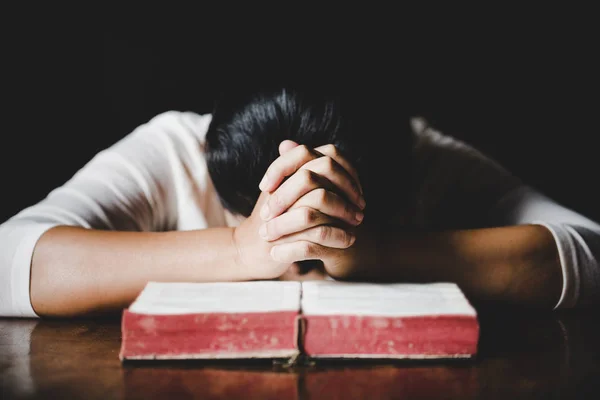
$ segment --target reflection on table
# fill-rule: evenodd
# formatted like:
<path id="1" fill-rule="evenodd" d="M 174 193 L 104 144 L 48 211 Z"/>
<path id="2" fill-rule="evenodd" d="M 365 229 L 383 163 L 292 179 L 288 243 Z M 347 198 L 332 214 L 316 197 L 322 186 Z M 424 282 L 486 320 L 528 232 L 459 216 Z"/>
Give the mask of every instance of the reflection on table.
<path id="1" fill-rule="evenodd" d="M 486 398 L 575 398 L 600 393 L 600 320 L 594 312 L 576 312 L 535 314 L 491 312 L 481 314 L 481 338 L 478 358 L 468 361 L 422 361 L 380 362 L 364 361 L 324 362 L 309 366 L 288 369 L 265 362 L 208 362 L 196 361 L 128 362 L 122 365 L 118 358 L 120 339 L 120 319 L 84 320 L 28 320 L 0 319 L 0 387 L 3 400 L 14 397 L 45 398 L 142 398 L 146 399 L 163 398 L 187 399 L 192 398 L 302 399 L 321 398 L 335 399 L 390 398 Z"/>

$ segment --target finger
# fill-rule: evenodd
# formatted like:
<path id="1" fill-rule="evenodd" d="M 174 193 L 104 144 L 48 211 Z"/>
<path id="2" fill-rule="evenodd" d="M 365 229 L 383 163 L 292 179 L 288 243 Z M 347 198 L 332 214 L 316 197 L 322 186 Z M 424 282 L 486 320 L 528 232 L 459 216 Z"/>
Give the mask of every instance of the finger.
<path id="1" fill-rule="evenodd" d="M 334 222 L 334 219 L 322 213 L 315 209 L 308 207 L 302 207 L 291 210 L 269 221 L 262 224 L 259 229 L 259 235 L 264 239 L 271 241 L 276 240 L 284 236 L 300 232 L 313 227 L 324 224 L 330 224 Z"/>
<path id="2" fill-rule="evenodd" d="M 272 247 L 270 253 L 273 260 L 283 263 L 292 263 L 307 260 L 320 259 L 325 257 L 332 251 L 337 251 L 334 249 L 329 248 L 307 241 L 296 241 L 296 242 L 281 244 Z"/>
<path id="3" fill-rule="evenodd" d="M 264 192 L 260 192 L 257 200 L 251 214 L 256 215 L 259 219 L 260 217 L 260 212 L 265 204 L 267 204 L 268 200 L 270 196 L 268 193 Z"/>
<path id="4" fill-rule="evenodd" d="M 315 150 L 327 156 L 332 158 L 339 164 L 354 178 L 356 183 L 359 187 L 361 195 L 363 192 L 362 187 L 360 183 L 358 174 L 356 170 L 349 161 L 344 158 L 339 152 L 337 148 L 332 144 L 328 144 L 326 145 L 317 147 Z"/>
<path id="5" fill-rule="evenodd" d="M 358 186 L 350 174 L 339 164 L 333 159 L 333 158 L 326 156 L 324 156 L 308 162 L 301 167 L 301 169 L 307 169 L 312 171 L 332 182 L 345 196 L 357 206 L 362 209 L 365 205 L 365 202 Z"/>
<path id="6" fill-rule="evenodd" d="M 363 220 L 364 216 L 363 212 L 357 207 L 347 201 L 336 193 L 327 190 L 323 188 L 318 188 L 309 192 L 303 196 L 289 208 L 288 212 L 296 208 L 309 207 L 317 210 L 322 213 L 334 218 L 341 220 L 351 225 L 357 225 Z M 283 215 L 272 220 L 271 222 L 275 221 Z"/>
<path id="7" fill-rule="evenodd" d="M 266 202 L 261 209 L 260 215 L 263 220 L 267 221 L 280 215 L 284 212 L 303 196 L 309 192 L 317 188 L 322 187 L 332 191 L 339 190 L 330 181 L 307 169 L 302 169 L 293 175 L 282 184 L 276 191 L 271 194 Z"/>
<path id="8" fill-rule="evenodd" d="M 286 153 L 292 149 L 298 146 L 299 146 L 299 144 L 291 140 L 285 140 L 280 143 L 279 147 L 279 151 L 280 155 L 282 155 Z"/>
<path id="9" fill-rule="evenodd" d="M 268 168 L 259 185 L 260 190 L 269 192 L 277 188 L 282 181 L 287 177 L 292 176 L 305 163 L 323 155 L 303 145 L 299 145 L 286 152 L 285 154 L 277 158 Z"/>
<path id="10" fill-rule="evenodd" d="M 276 245 L 291 243 L 301 241 L 306 241 L 330 248 L 344 249 L 353 245 L 356 237 L 349 230 L 329 225 L 319 225 L 281 238 L 273 244 Z"/>

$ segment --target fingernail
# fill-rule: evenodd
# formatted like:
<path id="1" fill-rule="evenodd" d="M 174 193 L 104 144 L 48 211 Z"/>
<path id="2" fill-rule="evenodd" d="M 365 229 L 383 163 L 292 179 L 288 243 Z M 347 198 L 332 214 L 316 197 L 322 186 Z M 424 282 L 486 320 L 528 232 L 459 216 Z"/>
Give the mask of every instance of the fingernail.
<path id="1" fill-rule="evenodd" d="M 259 188 L 261 191 L 265 191 L 266 187 L 267 187 L 268 179 L 266 174 L 265 174 L 259 184 Z"/>
<path id="2" fill-rule="evenodd" d="M 364 215 L 361 211 L 355 213 L 354 217 L 357 222 L 361 222 L 363 220 L 364 216 Z"/>
<path id="3" fill-rule="evenodd" d="M 366 201 L 365 201 L 364 197 L 360 196 L 359 200 L 358 201 L 358 206 L 362 209 L 364 209 L 366 205 Z"/>
<path id="4" fill-rule="evenodd" d="M 263 239 L 267 239 L 267 229 L 266 224 L 262 224 L 259 229 L 259 234 Z"/>
<path id="5" fill-rule="evenodd" d="M 264 205 L 261 209 L 260 215 L 263 220 L 267 220 L 269 216 L 270 212 L 268 204 L 264 204 Z"/>

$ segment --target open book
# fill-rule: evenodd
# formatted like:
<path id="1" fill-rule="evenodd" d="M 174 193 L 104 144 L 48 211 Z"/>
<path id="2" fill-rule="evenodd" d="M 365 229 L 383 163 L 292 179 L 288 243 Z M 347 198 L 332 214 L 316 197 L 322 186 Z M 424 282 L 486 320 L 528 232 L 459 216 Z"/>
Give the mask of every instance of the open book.
<path id="1" fill-rule="evenodd" d="M 450 283 L 416 284 L 384 284 L 329 281 L 255 281 L 230 283 L 148 283 L 139 296 L 123 314 L 120 359 L 253 358 L 292 358 L 302 353 L 311 358 L 445 358 L 470 357 L 476 354 L 479 335 L 479 327 L 476 312 L 458 287 Z"/>

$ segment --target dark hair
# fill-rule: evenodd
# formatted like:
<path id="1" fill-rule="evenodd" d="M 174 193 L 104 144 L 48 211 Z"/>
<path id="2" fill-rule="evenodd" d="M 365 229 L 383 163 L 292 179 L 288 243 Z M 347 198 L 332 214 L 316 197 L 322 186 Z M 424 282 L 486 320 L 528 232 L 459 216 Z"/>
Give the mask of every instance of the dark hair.
<path id="1" fill-rule="evenodd" d="M 399 196 L 382 183 L 390 178 L 393 168 L 397 184 L 406 177 L 410 163 L 412 137 L 408 129 L 409 124 L 408 117 L 396 103 L 386 102 L 368 92 L 355 90 L 347 91 L 334 88 L 285 86 L 275 86 L 225 92 L 217 101 L 206 137 L 206 154 L 209 173 L 224 207 L 233 213 L 249 217 L 260 194 L 258 185 L 268 166 L 279 156 L 278 146 L 282 140 L 289 139 L 312 148 L 332 143 L 357 169 L 369 210 L 383 206 L 382 200 Z M 382 172 L 380 176 L 374 175 L 377 171 Z"/>

